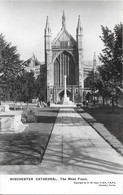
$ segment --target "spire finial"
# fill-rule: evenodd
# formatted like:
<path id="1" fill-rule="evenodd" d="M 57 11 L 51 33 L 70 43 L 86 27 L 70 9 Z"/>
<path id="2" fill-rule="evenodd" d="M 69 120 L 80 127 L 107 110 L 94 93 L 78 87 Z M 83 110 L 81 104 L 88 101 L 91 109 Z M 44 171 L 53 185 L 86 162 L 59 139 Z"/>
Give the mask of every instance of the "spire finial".
<path id="1" fill-rule="evenodd" d="M 49 34 L 50 35 L 51 34 L 51 30 L 49 24 L 49 19 L 47 15 L 46 21 L 45 34 Z"/>
<path id="2" fill-rule="evenodd" d="M 77 34 L 82 34 L 82 30 L 81 23 L 80 16 L 79 14 L 78 18 L 77 31 L 76 30 Z"/>
<path id="3" fill-rule="evenodd" d="M 66 28 L 66 27 L 65 14 L 63 9 L 62 23 L 62 28 Z"/>
<path id="4" fill-rule="evenodd" d="M 48 17 L 47 15 L 46 22 L 46 28 L 49 27 L 49 22 Z"/>
<path id="5" fill-rule="evenodd" d="M 81 26 L 80 15 L 78 17 L 78 28 L 82 27 Z"/>
<path id="6" fill-rule="evenodd" d="M 93 63 L 93 67 L 94 71 L 95 71 L 97 63 L 96 58 L 96 52 L 94 52 Z"/>
<path id="7" fill-rule="evenodd" d="M 96 60 L 96 52 L 94 52 L 94 55 L 93 60 Z"/>

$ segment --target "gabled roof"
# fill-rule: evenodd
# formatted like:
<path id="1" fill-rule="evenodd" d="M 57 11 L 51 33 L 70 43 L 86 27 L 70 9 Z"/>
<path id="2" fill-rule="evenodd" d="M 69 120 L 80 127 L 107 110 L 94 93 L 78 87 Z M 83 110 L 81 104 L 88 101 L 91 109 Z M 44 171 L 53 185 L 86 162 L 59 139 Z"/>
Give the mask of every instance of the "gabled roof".
<path id="1" fill-rule="evenodd" d="M 32 61 L 34 60 L 35 64 L 35 66 L 41 65 L 41 64 L 34 55 L 33 56 L 24 62 L 24 65 L 27 67 L 29 67 Z"/>
<path id="2" fill-rule="evenodd" d="M 61 40 L 63 35 L 65 39 L 69 40 L 70 44 L 72 45 L 76 45 L 76 42 L 74 38 L 69 34 L 65 28 L 61 28 L 60 32 L 59 32 L 54 40 L 53 39 L 52 46 L 55 46 L 58 40 L 59 41 L 64 41 L 66 40 Z M 65 38 L 65 36 L 66 36 L 66 37 Z"/>

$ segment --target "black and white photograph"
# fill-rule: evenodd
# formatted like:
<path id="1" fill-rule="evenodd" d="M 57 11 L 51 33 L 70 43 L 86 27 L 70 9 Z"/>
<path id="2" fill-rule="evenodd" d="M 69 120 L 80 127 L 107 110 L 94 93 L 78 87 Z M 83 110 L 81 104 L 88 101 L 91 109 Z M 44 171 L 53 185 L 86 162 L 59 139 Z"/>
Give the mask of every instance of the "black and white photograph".
<path id="1" fill-rule="evenodd" d="M 99 0 L 95 1 L 69 1 L 56 1 L 52 0 L 48 1 L 38 0 L 0 0 L 0 184 L 2 181 L 2 175 L 17 176 L 22 175 L 31 179 L 35 174 L 40 181 L 42 175 L 48 178 L 57 179 L 52 175 L 57 175 L 62 183 L 67 179 L 75 183 L 89 182 L 85 184 L 93 182 L 85 177 L 87 176 L 97 177 L 94 182 L 102 182 L 102 185 L 116 186 L 114 178 L 123 176 L 123 22 L 123 1 L 103 1 Z M 109 183 L 104 185 L 103 181 L 97 179 L 107 175 L 109 176 Z M 122 194 L 123 192 L 119 190 L 117 194 Z M 69 179 L 67 175 L 73 175 Z M 83 194 L 81 191 L 76 194 Z"/>

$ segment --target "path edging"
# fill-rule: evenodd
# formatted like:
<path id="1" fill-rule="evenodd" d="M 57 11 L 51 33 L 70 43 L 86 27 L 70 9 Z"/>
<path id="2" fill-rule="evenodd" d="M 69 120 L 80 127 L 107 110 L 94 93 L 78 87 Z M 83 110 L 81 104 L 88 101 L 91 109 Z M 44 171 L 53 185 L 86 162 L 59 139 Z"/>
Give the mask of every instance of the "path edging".
<path id="1" fill-rule="evenodd" d="M 118 139 L 110 133 L 107 128 L 105 128 L 103 124 L 97 122 L 95 118 L 93 118 L 90 114 L 86 113 L 82 114 L 84 113 L 79 113 L 80 116 L 83 117 L 88 124 L 93 127 L 100 136 L 103 137 L 104 140 L 110 144 L 112 148 L 113 148 L 119 153 L 123 156 L 123 145 L 119 142 L 121 141 L 116 140 Z M 85 116 L 87 115 L 88 117 Z"/>

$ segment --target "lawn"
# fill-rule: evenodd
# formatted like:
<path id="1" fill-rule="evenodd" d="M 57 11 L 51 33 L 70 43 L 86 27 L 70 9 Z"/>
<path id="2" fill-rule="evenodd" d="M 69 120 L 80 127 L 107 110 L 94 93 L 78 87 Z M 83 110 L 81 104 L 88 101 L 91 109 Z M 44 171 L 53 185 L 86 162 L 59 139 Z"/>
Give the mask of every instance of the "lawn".
<path id="1" fill-rule="evenodd" d="M 46 108 L 33 108 L 32 106 L 33 111 L 35 111 L 37 118 L 36 123 L 32 123 L 26 124 L 27 126 L 25 130 L 21 133 L 11 133 L 6 134 L 0 133 L 0 165 L 21 165 L 30 164 L 35 165 L 41 163 L 44 153 L 50 137 L 53 127 L 54 124 L 59 110 L 58 109 Z"/>
<path id="2" fill-rule="evenodd" d="M 92 106 L 90 107 L 85 107 L 84 110 L 86 112 L 93 116 L 97 121 L 103 124 L 104 124 L 104 125 L 110 132 L 112 134 L 123 144 L 123 108 L 117 107 L 115 107 L 115 111 L 113 114 L 112 109 L 111 107 L 104 107 L 106 108 L 95 106 L 97 107 Z"/>

